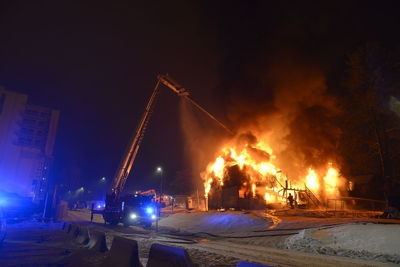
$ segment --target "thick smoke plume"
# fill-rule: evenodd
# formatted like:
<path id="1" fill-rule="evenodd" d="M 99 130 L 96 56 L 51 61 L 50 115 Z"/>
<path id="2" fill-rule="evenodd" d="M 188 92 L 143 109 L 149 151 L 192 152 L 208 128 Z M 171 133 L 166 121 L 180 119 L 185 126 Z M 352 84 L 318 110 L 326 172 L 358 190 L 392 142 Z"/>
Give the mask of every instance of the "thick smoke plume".
<path id="1" fill-rule="evenodd" d="M 238 132 L 252 132 L 257 138 L 266 143 L 271 147 L 276 158 L 279 166 L 288 176 L 290 180 L 305 176 L 304 171 L 310 167 L 315 169 L 326 168 L 328 163 L 340 164 L 340 160 L 336 152 L 337 141 L 340 134 L 339 129 L 336 125 L 335 120 L 339 112 L 335 98 L 327 93 L 326 81 L 323 73 L 303 65 L 291 65 L 275 66 L 261 78 L 266 80 L 267 87 L 263 89 L 274 97 L 262 102 L 248 102 L 246 98 L 232 99 L 232 104 L 229 109 L 230 118 L 234 119 L 233 124 L 238 127 Z M 263 110 L 259 107 L 268 107 Z"/>
<path id="2" fill-rule="evenodd" d="M 260 77 L 254 77 L 265 81 L 257 83 L 266 85 L 259 92 L 260 98 L 245 94 L 246 90 L 231 93 L 228 103 L 227 110 L 230 125 L 234 126 L 237 135 L 233 137 L 225 136 L 210 127 L 210 123 L 199 115 L 186 103 L 182 102 L 182 122 L 184 135 L 186 139 L 186 151 L 192 162 L 193 175 L 198 178 L 209 162 L 213 160 L 224 144 L 228 142 L 236 142 L 236 147 L 248 146 L 248 150 L 254 159 L 267 160 L 272 156 L 268 153 L 254 148 L 255 144 L 260 141 L 270 146 L 277 165 L 292 182 L 305 177 L 308 168 L 312 168 L 322 173 L 326 171 L 327 166 L 331 163 L 339 167 L 340 160 L 336 152 L 337 141 L 340 134 L 339 129 L 336 125 L 335 120 L 339 112 L 335 98 L 327 93 L 327 87 L 324 74 L 320 71 L 301 65 L 285 65 L 275 66 Z"/>
<path id="3" fill-rule="evenodd" d="M 226 138 L 226 133 L 215 125 L 211 120 L 198 110 L 189 102 L 185 99 L 181 97 L 180 104 L 180 118 L 185 147 L 184 148 L 185 162 L 191 165 L 187 168 L 191 170 L 191 177 L 187 177 L 192 180 L 194 187 L 200 190 L 203 190 L 203 183 L 200 177 L 200 173 L 212 158 L 215 154 L 216 150 Z"/>

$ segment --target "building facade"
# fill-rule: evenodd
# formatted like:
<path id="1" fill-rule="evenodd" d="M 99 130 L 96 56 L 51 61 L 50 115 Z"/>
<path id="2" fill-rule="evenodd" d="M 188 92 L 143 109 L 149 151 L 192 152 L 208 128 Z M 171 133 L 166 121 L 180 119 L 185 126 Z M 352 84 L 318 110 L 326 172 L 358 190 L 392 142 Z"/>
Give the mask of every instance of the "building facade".
<path id="1" fill-rule="evenodd" d="M 59 114 L 59 110 L 54 110 L 44 107 L 32 105 L 28 104 L 28 99 L 27 95 L 9 91 L 0 88 L 0 190 L 19 194 L 19 195 L 32 197 L 34 201 L 39 201 L 43 199 L 46 191 L 49 170 L 53 157 L 53 151 Z"/>

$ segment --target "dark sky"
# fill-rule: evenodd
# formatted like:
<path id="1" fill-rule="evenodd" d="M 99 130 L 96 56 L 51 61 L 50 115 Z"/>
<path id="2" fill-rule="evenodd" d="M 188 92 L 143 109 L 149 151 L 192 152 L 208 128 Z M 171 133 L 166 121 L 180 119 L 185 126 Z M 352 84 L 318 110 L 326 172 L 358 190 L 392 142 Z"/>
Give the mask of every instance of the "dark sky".
<path id="1" fill-rule="evenodd" d="M 320 68 L 333 77 L 340 76 L 345 55 L 367 41 L 377 41 L 389 46 L 397 46 L 399 41 L 399 18 L 397 1 L 324 1 L 131 1 L 121 2 L 103 1 L 1 1 L 0 18 L 0 84 L 10 90 L 28 94 L 31 103 L 59 109 L 61 113 L 55 150 L 56 173 L 82 177 L 79 183 L 88 184 L 103 176 L 112 177 L 130 136 L 139 120 L 158 74 L 167 72 L 183 85 L 191 89 L 193 98 L 224 120 L 232 99 L 239 97 L 256 103 L 272 96 L 261 87 L 256 77 L 279 61 L 289 61 L 293 58 Z M 179 99 L 168 89 L 164 89 L 158 101 L 155 113 L 145 137 L 129 183 L 130 188 L 152 188 L 159 183 L 154 173 L 155 166 L 164 166 L 166 178 L 172 180 L 176 171 L 187 168 L 187 163 L 183 157 L 183 145 L 178 112 Z"/>

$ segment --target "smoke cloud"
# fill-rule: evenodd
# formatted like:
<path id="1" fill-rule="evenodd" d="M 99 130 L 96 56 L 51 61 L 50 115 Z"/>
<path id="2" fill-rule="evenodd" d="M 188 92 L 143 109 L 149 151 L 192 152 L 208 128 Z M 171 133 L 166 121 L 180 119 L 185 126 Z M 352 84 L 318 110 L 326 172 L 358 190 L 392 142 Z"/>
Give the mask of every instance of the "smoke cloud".
<path id="1" fill-rule="evenodd" d="M 312 168 L 321 174 L 325 173 L 329 163 L 340 164 L 340 159 L 336 151 L 337 141 L 340 135 L 340 131 L 335 122 L 337 116 L 340 112 L 334 96 L 328 94 L 324 74 L 320 71 L 301 64 L 294 64 L 281 64 L 273 66 L 261 76 L 252 78 L 263 80 L 255 83 L 264 85 L 259 92 L 259 98 L 246 94 L 246 90 L 236 91 L 229 95 L 227 110 L 228 117 L 236 132 L 236 136 L 226 136 L 210 126 L 210 121 L 199 113 L 186 101 L 181 101 L 181 113 L 182 127 L 185 138 L 185 151 L 192 164 L 193 176 L 201 185 L 200 173 L 205 170 L 207 164 L 214 160 L 224 145 L 228 143 L 233 144 L 240 150 L 245 147 L 255 161 L 269 161 L 273 155 L 275 164 L 293 181 L 305 178 L 308 168 Z M 256 147 L 258 141 L 267 144 L 272 150 L 272 154 Z M 233 167 L 231 178 L 238 177 Z M 238 182 L 244 178 L 237 178 Z"/>
<path id="2" fill-rule="evenodd" d="M 282 169 L 287 170 L 290 176 L 295 178 L 302 174 L 297 171 L 311 167 L 317 169 L 327 165 L 328 162 L 337 162 L 339 161 L 336 151 L 336 144 L 340 134 L 340 131 L 335 122 L 336 115 L 341 111 L 339 111 L 334 97 L 327 94 L 327 86 L 323 73 L 310 69 L 305 69 L 305 66 L 294 68 L 292 64 L 291 68 L 286 67 L 285 70 L 278 68 L 274 70 L 278 73 L 286 73 L 290 78 L 284 78 L 275 74 L 274 89 L 276 96 L 274 102 L 277 111 L 275 113 L 271 122 L 272 129 L 270 144 L 275 151 L 277 158 Z"/>
<path id="3" fill-rule="evenodd" d="M 200 177 L 200 174 L 211 159 L 215 156 L 216 148 L 219 148 L 220 146 L 226 138 L 226 133 L 213 124 L 211 120 L 198 110 L 189 102 L 184 98 L 180 98 L 180 117 L 182 133 L 183 133 L 185 147 L 184 148 L 185 162 L 190 163 L 191 178 L 196 188 L 203 189 L 203 183 Z"/>

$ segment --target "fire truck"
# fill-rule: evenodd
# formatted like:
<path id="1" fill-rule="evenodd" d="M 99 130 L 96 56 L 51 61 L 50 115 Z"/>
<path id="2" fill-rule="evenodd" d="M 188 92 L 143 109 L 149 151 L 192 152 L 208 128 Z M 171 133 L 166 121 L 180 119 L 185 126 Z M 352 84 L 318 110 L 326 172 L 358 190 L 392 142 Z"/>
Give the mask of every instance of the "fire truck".
<path id="1" fill-rule="evenodd" d="M 123 189 L 130 173 L 150 119 L 154 109 L 156 101 L 162 85 L 166 86 L 179 96 L 186 99 L 228 132 L 233 134 L 227 127 L 192 99 L 189 96 L 189 91 L 184 88 L 168 75 L 159 75 L 154 89 L 147 104 L 143 115 L 130 142 L 126 153 L 122 159 L 114 178 L 111 193 L 106 196 L 105 208 L 102 212 L 105 222 L 114 225 L 121 222 L 125 225 L 141 224 L 147 226 L 151 226 L 153 221 L 157 220 L 159 206 L 155 199 L 156 196 L 150 196 L 143 194 L 130 194 L 122 196 Z"/>

